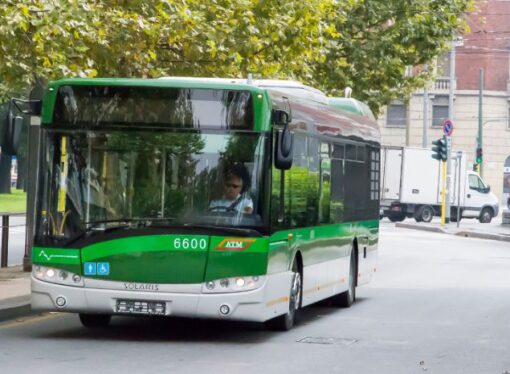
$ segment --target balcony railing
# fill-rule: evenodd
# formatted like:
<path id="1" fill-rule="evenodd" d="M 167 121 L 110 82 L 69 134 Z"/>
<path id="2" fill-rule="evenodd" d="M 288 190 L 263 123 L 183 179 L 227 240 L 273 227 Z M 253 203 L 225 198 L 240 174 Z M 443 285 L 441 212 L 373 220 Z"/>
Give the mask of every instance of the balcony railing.
<path id="1" fill-rule="evenodd" d="M 450 84 L 450 78 L 448 77 L 440 77 L 436 79 L 434 83 L 434 90 L 449 90 Z"/>

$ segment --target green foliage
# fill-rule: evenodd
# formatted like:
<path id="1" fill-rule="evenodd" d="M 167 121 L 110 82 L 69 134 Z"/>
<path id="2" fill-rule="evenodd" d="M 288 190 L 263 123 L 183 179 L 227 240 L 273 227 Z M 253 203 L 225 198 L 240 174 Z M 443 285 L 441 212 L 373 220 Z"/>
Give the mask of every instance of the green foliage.
<path id="1" fill-rule="evenodd" d="M 10 194 L 0 194 L 0 212 L 18 213 L 22 213 L 26 212 L 26 193 L 21 190 L 12 189 Z"/>
<path id="2" fill-rule="evenodd" d="M 414 77 L 403 78 L 406 67 L 431 62 L 434 57 L 443 52 L 452 36 L 463 24 L 462 13 L 470 8 L 474 0 L 423 0 L 410 2 L 402 0 L 307 0 L 297 1 L 223 0 L 199 1 L 154 0 L 149 2 L 120 0 L 4 0 L 0 12 L 0 53 L 3 57 L 0 63 L 0 96 L 28 90 L 38 78 L 49 80 L 67 77 L 119 76 L 124 77 L 155 77 L 167 75 L 243 77 L 252 72 L 255 77 L 274 78 L 293 78 L 323 89 L 335 96 L 347 86 L 353 87 L 355 96 L 368 102 L 375 112 L 384 104 L 423 85 L 427 76 L 424 72 Z"/>
<path id="3" fill-rule="evenodd" d="M 406 76 L 406 68 L 433 62 L 435 57 L 448 50 L 454 34 L 460 31 L 465 24 L 462 17 L 462 13 L 472 8 L 474 2 L 467 0 L 426 0 L 409 2 L 404 0 L 360 0 L 351 2 L 348 18 L 331 20 L 339 39 L 329 42 L 324 59 L 328 63 L 319 63 L 315 65 L 314 76 L 320 83 L 319 87 L 335 95 L 340 95 L 344 86 L 353 87 L 353 95 L 359 99 L 368 103 L 375 113 L 384 105 L 397 98 L 406 98 L 416 89 L 422 87 L 430 77 L 429 73 L 415 70 L 411 76 Z M 336 12 L 346 11 L 344 1 L 336 5 Z"/>

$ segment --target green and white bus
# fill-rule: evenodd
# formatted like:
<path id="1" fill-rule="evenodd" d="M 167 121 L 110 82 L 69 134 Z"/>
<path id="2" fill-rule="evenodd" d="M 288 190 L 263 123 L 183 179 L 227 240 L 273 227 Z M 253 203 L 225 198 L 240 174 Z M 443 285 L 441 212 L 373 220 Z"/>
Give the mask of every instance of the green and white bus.
<path id="1" fill-rule="evenodd" d="M 295 87 L 268 87 L 235 81 L 181 78 L 177 79 L 69 79 L 51 82 L 43 95 L 41 119 L 42 136 L 38 172 L 31 300 L 33 310 L 79 313 L 82 324 L 89 327 L 108 325 L 112 315 L 174 316 L 267 322 L 272 328 L 290 329 L 300 308 L 330 297 L 334 305 L 350 306 L 355 299 L 355 288 L 369 281 L 376 269 L 379 222 L 379 161 L 380 135 L 377 123 L 369 118 L 341 111 L 297 93 Z M 235 198 L 245 200 L 243 211 L 230 203 L 220 208 L 210 202 L 226 199 L 226 189 L 240 186 L 225 184 L 231 170 L 238 168 L 243 189 Z"/>

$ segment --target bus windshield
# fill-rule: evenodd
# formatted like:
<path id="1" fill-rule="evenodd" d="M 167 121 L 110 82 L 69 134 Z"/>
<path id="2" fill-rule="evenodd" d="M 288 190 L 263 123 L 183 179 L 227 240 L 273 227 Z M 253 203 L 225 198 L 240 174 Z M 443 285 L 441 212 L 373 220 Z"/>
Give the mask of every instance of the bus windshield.
<path id="1" fill-rule="evenodd" d="M 81 131 L 67 132 L 47 130 L 40 194 L 41 199 L 37 231 L 38 238 L 48 239 L 49 243 L 65 244 L 91 230 L 98 231 L 121 225 L 138 227 L 156 226 L 160 227 L 201 225 L 258 229 L 266 225 L 267 214 L 264 210 L 264 167 L 267 139 L 267 134 L 248 132 L 208 133 L 193 131 Z"/>

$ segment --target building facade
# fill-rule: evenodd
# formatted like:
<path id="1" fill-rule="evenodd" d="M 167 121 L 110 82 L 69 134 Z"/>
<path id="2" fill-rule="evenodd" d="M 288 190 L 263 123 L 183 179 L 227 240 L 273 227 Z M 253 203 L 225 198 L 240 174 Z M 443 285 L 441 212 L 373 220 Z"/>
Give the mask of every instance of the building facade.
<path id="1" fill-rule="evenodd" d="M 468 153 L 468 162 L 471 168 L 474 162 L 476 152 L 479 127 L 480 93 L 482 98 L 482 166 L 481 173 L 485 181 L 503 204 L 510 193 L 510 2 L 491 0 L 481 2 L 478 11 L 466 15 L 471 32 L 462 35 L 462 45 L 455 47 L 455 59 L 453 113 L 454 130 L 452 136 L 452 150 L 460 150 Z M 447 54 L 437 62 L 437 79 L 429 85 L 426 96 L 424 89 L 414 93 L 407 104 L 396 102 L 386 108 L 378 119 L 382 130 L 382 144 L 401 146 L 405 145 L 421 147 L 426 137 L 426 146 L 430 148 L 432 140 L 442 137 L 442 123 L 448 118 L 449 106 L 450 78 L 449 59 L 452 54 Z M 480 72 L 482 68 L 484 77 L 483 90 L 480 90 Z M 427 102 L 427 118 L 424 122 L 424 101 Z"/>

